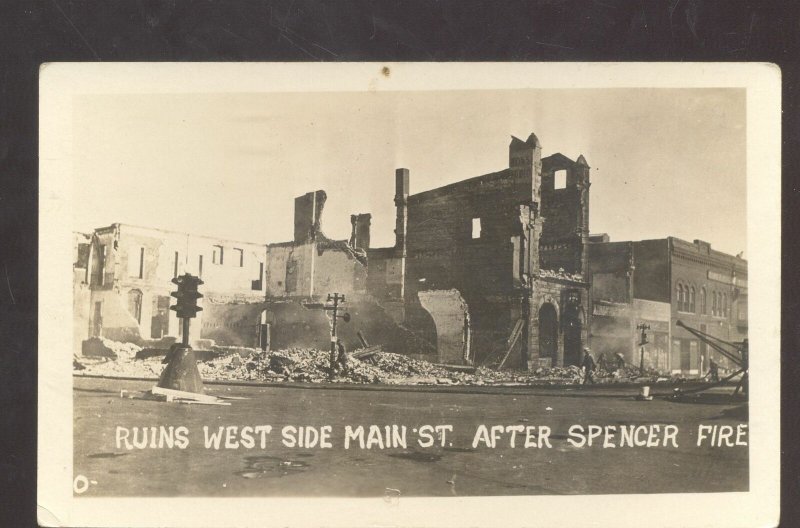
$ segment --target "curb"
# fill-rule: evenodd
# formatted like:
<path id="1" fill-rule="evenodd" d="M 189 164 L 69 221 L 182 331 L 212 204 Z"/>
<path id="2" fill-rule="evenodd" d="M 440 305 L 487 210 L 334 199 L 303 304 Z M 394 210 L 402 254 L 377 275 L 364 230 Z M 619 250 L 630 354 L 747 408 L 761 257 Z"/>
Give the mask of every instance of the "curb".
<path id="1" fill-rule="evenodd" d="M 330 390 L 390 391 L 395 392 L 415 392 L 469 394 L 526 394 L 533 390 L 569 390 L 582 391 L 583 384 L 551 384 L 544 382 L 539 384 L 501 385 L 409 385 L 334 383 L 327 382 L 319 383 L 293 382 L 266 382 L 246 380 L 204 380 L 204 385 L 217 386 L 227 386 L 275 388 Z M 593 391 L 597 390 L 604 392 L 621 389 L 637 389 L 645 385 L 656 388 L 662 386 L 670 389 L 696 387 L 702 385 L 694 383 L 685 383 L 678 385 L 647 383 L 622 383 L 612 384 L 594 384 L 588 390 Z M 120 376 L 109 376 L 94 374 L 74 374 L 72 378 L 98 379 L 128 381 L 157 382 L 158 378 L 151 378 Z M 619 396 L 630 396 L 627 393 Z"/>

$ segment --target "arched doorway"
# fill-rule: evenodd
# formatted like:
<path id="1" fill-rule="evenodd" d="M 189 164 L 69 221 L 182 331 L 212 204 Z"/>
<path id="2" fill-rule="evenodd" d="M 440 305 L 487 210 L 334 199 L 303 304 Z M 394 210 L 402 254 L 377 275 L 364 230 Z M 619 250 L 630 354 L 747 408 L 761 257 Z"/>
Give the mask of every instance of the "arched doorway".
<path id="1" fill-rule="evenodd" d="M 558 317 L 555 307 L 550 303 L 544 303 L 539 311 L 539 358 L 551 358 L 551 365 L 555 366 L 557 364 L 558 350 Z"/>

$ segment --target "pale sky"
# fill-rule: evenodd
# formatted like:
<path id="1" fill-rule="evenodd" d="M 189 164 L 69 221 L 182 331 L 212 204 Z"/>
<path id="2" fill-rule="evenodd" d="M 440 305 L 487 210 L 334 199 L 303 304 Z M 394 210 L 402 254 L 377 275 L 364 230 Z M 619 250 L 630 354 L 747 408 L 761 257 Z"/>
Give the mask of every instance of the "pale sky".
<path id="1" fill-rule="evenodd" d="M 349 238 L 351 213 L 372 213 L 372 247 L 394 245 L 394 170 L 400 166 L 410 169 L 411 194 L 506 168 L 511 134 L 524 140 L 533 131 L 541 141 L 543 157 L 559 152 L 574 160 L 582 153 L 591 167 L 590 232 L 610 234 L 612 242 L 674 236 L 690 241 L 697 238 L 710 242 L 713 248 L 735 254 L 746 249 L 745 91 L 737 89 L 590 89 L 584 90 L 547 90 L 169 95 L 95 95 L 78 97 L 74 109 L 74 230 L 85 231 L 119 222 L 261 243 L 281 242 L 293 238 L 293 197 L 321 188 L 329 194 L 321 226 L 329 238 Z"/>

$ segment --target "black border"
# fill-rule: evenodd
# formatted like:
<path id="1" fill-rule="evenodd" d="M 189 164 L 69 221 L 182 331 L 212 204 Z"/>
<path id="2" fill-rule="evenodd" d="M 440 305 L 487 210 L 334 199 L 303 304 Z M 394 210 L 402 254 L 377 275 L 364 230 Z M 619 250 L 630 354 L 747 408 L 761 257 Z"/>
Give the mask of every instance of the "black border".
<path id="1" fill-rule="evenodd" d="M 2 235 L 0 293 L 1 346 L 0 379 L 0 526 L 35 526 L 36 460 L 38 182 L 37 177 L 38 65 L 53 61 L 685 61 L 749 61 L 778 63 L 783 75 L 783 113 L 782 408 L 782 526 L 800 526 L 797 439 L 800 429 L 797 389 L 800 364 L 796 350 L 800 337 L 800 308 L 796 232 L 800 232 L 800 185 L 798 155 L 800 148 L 800 26 L 797 3 L 711 0 L 478 1 L 348 1 L 286 0 L 257 2 L 196 0 L 10 0 L 0 6 L 0 225 Z"/>

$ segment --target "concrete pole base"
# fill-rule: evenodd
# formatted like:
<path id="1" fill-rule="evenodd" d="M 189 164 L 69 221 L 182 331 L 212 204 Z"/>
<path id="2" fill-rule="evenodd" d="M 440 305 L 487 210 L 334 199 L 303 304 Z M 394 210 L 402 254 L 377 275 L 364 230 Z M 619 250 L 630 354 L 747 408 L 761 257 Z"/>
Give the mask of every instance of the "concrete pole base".
<path id="1" fill-rule="evenodd" d="M 204 393 L 204 385 L 197 366 L 195 356 L 192 348 L 181 344 L 174 344 L 170 349 L 167 358 L 168 362 L 159 379 L 157 386 L 161 388 L 201 394 Z"/>

